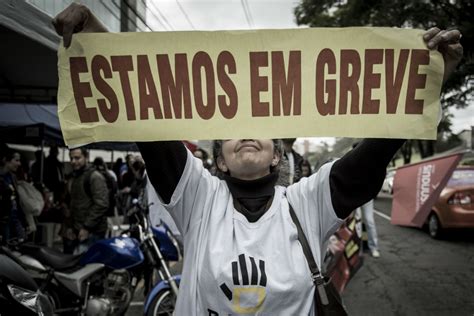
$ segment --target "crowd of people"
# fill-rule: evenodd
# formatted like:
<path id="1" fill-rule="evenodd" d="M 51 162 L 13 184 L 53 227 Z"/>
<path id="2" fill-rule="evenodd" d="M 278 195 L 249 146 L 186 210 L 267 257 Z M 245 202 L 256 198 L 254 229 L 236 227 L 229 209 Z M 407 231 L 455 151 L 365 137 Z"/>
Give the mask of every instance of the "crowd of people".
<path id="1" fill-rule="evenodd" d="M 37 222 L 54 222 L 60 224 L 59 237 L 61 237 L 64 253 L 77 253 L 85 251 L 96 240 L 106 237 L 110 232 L 110 223 L 107 218 L 118 217 L 127 224 L 127 218 L 123 216 L 130 207 L 133 200 L 138 199 L 144 206 L 149 205 L 149 200 L 157 202 L 156 197 L 148 197 L 155 192 L 147 179 L 145 164 L 141 156 L 129 154 L 125 155 L 125 160 L 119 158 L 112 164 L 107 164 L 102 157 L 96 157 L 93 161 L 89 161 L 89 151 L 85 148 L 76 148 L 69 151 L 70 164 L 69 168 L 58 159 L 59 151 L 57 146 L 51 145 L 48 156 L 44 158 L 42 150 L 35 151 L 35 161 L 27 161 L 20 152 L 1 143 L 0 158 L 0 192 L 1 198 L 0 233 L 1 243 L 5 244 L 10 240 L 27 240 L 39 242 L 41 236 L 35 236 Z M 298 182 L 301 178 L 310 176 L 313 172 L 311 164 L 292 148 L 296 139 L 284 139 L 279 184 L 286 186 Z M 203 148 L 197 147 L 192 152 L 213 175 L 217 175 L 217 169 L 211 155 Z M 155 214 L 151 213 L 151 217 L 161 220 L 168 214 L 159 208 L 158 203 L 152 203 Z M 164 220 L 171 226 L 169 217 Z"/>
<path id="2" fill-rule="evenodd" d="M 30 241 L 41 242 L 41 235 L 37 230 L 37 223 L 42 222 L 53 222 L 61 225 L 57 237 L 61 237 L 63 242 L 63 251 L 67 253 L 82 252 L 93 242 L 106 236 L 110 227 L 106 218 L 123 215 L 133 199 L 146 200 L 146 182 L 145 164 L 140 156 L 127 155 L 124 163 L 120 157 L 109 169 L 103 158 L 98 157 L 89 163 L 89 151 L 83 147 L 69 150 L 70 167 L 58 159 L 59 152 L 57 146 L 51 145 L 47 158 L 40 150 L 35 152 L 35 160 L 29 161 L 16 150 L 3 143 L 0 146 L 0 243 Z"/>

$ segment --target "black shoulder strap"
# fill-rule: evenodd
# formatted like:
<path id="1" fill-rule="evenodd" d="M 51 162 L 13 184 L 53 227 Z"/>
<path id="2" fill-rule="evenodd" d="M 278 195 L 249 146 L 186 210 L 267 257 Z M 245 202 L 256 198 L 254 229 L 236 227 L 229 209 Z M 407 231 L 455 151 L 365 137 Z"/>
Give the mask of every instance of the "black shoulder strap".
<path id="1" fill-rule="evenodd" d="M 293 221 L 296 226 L 298 234 L 298 239 L 302 247 L 303 251 L 308 263 L 311 273 L 313 281 L 317 288 L 319 296 L 323 305 L 328 305 L 328 300 L 327 295 L 324 286 L 324 279 L 320 271 L 314 258 L 310 247 L 297 216 L 292 207 L 289 203 L 289 209 L 290 215 Z"/>

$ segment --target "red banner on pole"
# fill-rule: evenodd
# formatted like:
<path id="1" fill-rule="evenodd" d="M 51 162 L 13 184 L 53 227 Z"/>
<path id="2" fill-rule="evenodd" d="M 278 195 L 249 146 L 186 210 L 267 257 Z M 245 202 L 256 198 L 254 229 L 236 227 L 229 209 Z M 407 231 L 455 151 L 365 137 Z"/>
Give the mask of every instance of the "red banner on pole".
<path id="1" fill-rule="evenodd" d="M 422 227 L 431 211 L 432 207 L 436 201 L 463 155 L 459 153 L 437 158 L 398 168 L 394 179 L 393 192 L 394 192 L 392 206 L 391 223 L 396 225 Z"/>

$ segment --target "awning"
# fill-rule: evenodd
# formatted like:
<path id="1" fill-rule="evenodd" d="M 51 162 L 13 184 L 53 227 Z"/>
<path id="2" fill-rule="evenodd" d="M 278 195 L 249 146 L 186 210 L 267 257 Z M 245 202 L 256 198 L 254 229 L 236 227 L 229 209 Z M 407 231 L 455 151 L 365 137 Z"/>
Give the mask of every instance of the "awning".
<path id="1" fill-rule="evenodd" d="M 56 111 L 57 111 L 56 105 L 34 104 L 28 104 L 0 103 L 0 141 L 10 143 L 39 145 L 44 140 L 46 143 L 64 145 L 64 143 Z"/>
<path id="2" fill-rule="evenodd" d="M 64 142 L 57 113 L 57 106 L 53 104 L 30 104 L 8 103 L 0 103 L 0 141 L 8 143 L 40 145 L 43 139 L 48 144 L 56 144 L 60 146 L 64 146 Z M 139 151 L 134 142 L 101 142 L 88 145 L 87 147 L 93 149 L 128 151 Z"/>

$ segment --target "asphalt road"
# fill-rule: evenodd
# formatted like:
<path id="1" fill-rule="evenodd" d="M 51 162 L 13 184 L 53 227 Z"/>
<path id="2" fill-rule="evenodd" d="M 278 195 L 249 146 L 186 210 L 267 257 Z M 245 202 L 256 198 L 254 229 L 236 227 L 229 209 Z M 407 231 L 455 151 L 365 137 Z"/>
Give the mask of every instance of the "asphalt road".
<path id="1" fill-rule="evenodd" d="M 381 258 L 375 259 L 366 254 L 364 264 L 351 281 L 343 294 L 344 301 L 351 315 L 360 316 L 380 315 L 387 316 L 395 315 L 399 316 L 412 315 L 421 316 L 425 315 L 436 316 L 474 316 L 474 231 L 451 232 L 442 240 L 432 240 L 424 230 L 400 227 L 390 224 L 391 199 L 387 194 L 375 200 L 375 209 L 383 215 L 376 214 L 375 219 L 378 231 Z M 127 316 L 143 315 L 143 296 L 138 293 L 135 297 L 133 305 L 129 310 Z"/>
<path id="2" fill-rule="evenodd" d="M 350 282 L 343 295 L 345 303 L 351 315 L 414 315 L 418 316 L 431 315 L 474 316 L 474 231 L 457 231 L 451 232 L 442 240 L 432 240 L 424 230 L 394 226 L 386 218 L 376 214 L 375 219 L 377 226 L 381 251 L 381 258 L 375 259 L 366 254 L 364 264 Z M 391 203 L 391 198 L 383 197 L 375 200 L 375 209 L 390 217 Z"/>

